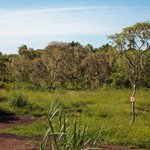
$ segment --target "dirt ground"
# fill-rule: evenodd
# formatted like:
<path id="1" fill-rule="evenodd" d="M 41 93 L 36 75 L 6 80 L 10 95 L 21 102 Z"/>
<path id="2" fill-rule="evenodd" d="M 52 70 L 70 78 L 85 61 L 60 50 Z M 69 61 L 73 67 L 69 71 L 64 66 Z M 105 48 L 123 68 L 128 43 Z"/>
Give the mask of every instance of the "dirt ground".
<path id="1" fill-rule="evenodd" d="M 0 133 L 0 150 L 38 150 L 40 149 L 40 145 L 39 144 L 42 138 L 41 136 L 36 137 L 20 136 L 8 133 Z M 39 118 L 33 119 L 31 119 L 30 116 L 21 115 L 23 116 L 14 115 L 12 116 L 8 116 L 1 118 L 0 119 L 0 129 L 2 130 L 7 128 L 11 126 L 18 125 L 25 125 L 30 124 Z M 132 149 L 120 147 L 118 146 L 114 146 L 105 144 L 97 143 L 97 145 L 101 145 L 99 147 L 100 150 L 132 150 Z M 49 149 L 48 147 L 47 150 Z"/>

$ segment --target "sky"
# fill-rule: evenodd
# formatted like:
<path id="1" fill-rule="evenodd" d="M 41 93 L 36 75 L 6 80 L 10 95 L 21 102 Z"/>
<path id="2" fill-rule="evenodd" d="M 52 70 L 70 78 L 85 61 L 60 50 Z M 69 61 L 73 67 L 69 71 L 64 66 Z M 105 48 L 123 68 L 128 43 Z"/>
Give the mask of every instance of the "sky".
<path id="1" fill-rule="evenodd" d="M 112 34 L 121 32 L 123 28 L 133 25 L 138 22 L 150 21 L 150 0 L 85 0 L 0 0 L 0 51 L 4 54 L 18 54 L 18 48 L 24 44 L 29 48 L 38 49 L 42 49 L 46 47 L 49 43 L 53 41 L 64 42 L 69 42 L 73 41 L 81 43 L 83 45 L 91 44 L 91 45 L 96 48 L 110 42 L 109 41 L 106 36 Z"/>

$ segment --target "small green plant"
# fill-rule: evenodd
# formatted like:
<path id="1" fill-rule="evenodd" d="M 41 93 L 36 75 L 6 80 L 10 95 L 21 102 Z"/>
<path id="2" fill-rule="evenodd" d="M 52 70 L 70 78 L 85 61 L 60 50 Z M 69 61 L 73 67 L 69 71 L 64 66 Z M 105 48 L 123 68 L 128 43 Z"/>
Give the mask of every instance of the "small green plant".
<path id="1" fill-rule="evenodd" d="M 87 138 L 88 130 L 87 125 L 85 122 L 84 125 L 81 121 L 81 117 L 80 119 L 74 118 L 72 119 L 71 113 L 70 115 L 69 113 L 67 117 L 66 114 L 58 104 L 54 104 L 52 103 L 49 113 L 47 113 L 47 122 L 46 131 L 44 136 L 42 140 L 40 150 L 46 150 L 46 145 L 48 141 L 49 138 L 50 140 L 50 149 L 55 150 L 81 150 L 90 149 L 88 146 L 89 142 L 93 141 L 93 139 L 92 137 L 88 139 Z M 99 136 L 101 131 L 99 132 L 93 136 L 95 140 L 93 146 L 94 146 Z M 94 149 L 98 149 L 96 148 L 91 148 Z M 56 118 L 57 115 L 57 120 Z"/>
<path id="2" fill-rule="evenodd" d="M 13 107 L 20 107 L 28 105 L 27 104 L 27 96 L 22 93 L 21 91 L 17 91 L 17 92 L 12 93 L 10 97 L 10 105 Z"/>
<path id="3" fill-rule="evenodd" d="M 26 143 L 28 144 L 35 145 L 35 144 L 39 144 L 39 142 L 35 140 L 30 140 Z"/>

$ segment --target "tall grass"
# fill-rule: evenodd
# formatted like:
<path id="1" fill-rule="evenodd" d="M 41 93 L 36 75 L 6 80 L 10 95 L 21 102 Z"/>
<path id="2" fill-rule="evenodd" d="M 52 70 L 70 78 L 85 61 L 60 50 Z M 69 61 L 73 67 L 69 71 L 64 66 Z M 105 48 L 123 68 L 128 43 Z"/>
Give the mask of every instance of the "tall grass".
<path id="1" fill-rule="evenodd" d="M 82 123 L 81 120 L 81 118 L 77 119 L 78 118 L 72 118 L 71 114 L 67 114 L 61 109 L 63 108 L 57 105 L 59 104 L 54 104 L 53 102 L 50 108 L 49 113 L 47 113 L 47 123 L 46 130 L 45 134 L 41 143 L 40 150 L 46 150 L 46 146 L 49 141 L 50 149 L 53 150 L 80 150 L 91 149 L 88 144 L 92 141 L 94 137 L 95 139 L 93 146 L 94 146 L 102 130 L 97 134 L 95 132 L 94 136 L 88 139 L 87 138 L 88 128 L 86 122 Z M 96 147 L 92 147 L 92 149 L 97 149 Z M 57 119 L 54 118 L 58 115 Z"/>

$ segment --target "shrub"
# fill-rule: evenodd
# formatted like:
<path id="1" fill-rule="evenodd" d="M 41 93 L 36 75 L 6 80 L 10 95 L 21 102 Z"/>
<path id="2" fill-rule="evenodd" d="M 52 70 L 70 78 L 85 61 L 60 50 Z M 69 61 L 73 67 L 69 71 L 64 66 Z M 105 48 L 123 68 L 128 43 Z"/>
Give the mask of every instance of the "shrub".
<path id="1" fill-rule="evenodd" d="M 14 107 L 20 107 L 28 105 L 27 104 L 27 96 L 22 93 L 23 92 L 17 91 L 19 92 L 15 92 L 11 94 L 10 99 L 10 105 Z"/>

